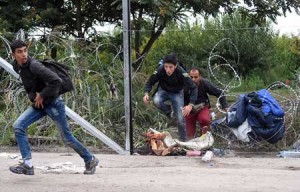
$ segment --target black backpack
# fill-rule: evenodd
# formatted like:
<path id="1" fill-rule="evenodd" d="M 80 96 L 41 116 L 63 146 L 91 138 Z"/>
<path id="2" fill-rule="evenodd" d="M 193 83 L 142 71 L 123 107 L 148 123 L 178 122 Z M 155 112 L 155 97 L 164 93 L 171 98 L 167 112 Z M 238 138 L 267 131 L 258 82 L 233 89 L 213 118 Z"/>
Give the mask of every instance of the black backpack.
<path id="1" fill-rule="evenodd" d="M 63 94 L 70 91 L 74 90 L 74 87 L 70 73 L 70 67 L 66 65 L 55 61 L 51 59 L 46 59 L 42 60 L 37 60 L 40 62 L 48 68 L 54 72 L 61 78 L 62 82 L 62 85 L 59 94 Z"/>

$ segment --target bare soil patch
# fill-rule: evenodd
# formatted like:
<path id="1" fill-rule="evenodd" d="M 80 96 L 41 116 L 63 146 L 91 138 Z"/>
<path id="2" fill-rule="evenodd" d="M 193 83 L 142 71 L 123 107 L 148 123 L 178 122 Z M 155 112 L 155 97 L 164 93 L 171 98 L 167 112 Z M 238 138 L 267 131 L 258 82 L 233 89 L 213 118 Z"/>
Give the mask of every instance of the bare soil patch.
<path id="1" fill-rule="evenodd" d="M 163 157 L 159 156 L 125 155 L 96 153 L 96 157 L 101 161 L 95 175 L 83 175 L 84 165 L 82 159 L 76 154 L 70 151 L 48 152 L 33 152 L 33 161 L 35 168 L 35 176 L 16 175 L 10 172 L 7 167 L 18 162 L 20 153 L 0 147 L 0 172 L 1 176 L 0 183 L 0 192 L 13 191 L 29 191 L 33 192 L 48 191 L 64 192 L 69 191 L 75 192 L 88 191 L 108 191 L 112 192 L 117 191 L 129 191 L 133 192 L 148 191 L 176 191 L 216 191 L 229 192 L 262 191 L 266 192 L 291 191 L 299 191 L 299 181 L 300 172 L 299 159 L 286 159 L 276 157 L 276 153 L 235 153 L 235 156 L 225 157 L 214 157 L 212 161 L 207 163 L 203 162 L 200 157 L 174 156 L 167 156 Z"/>

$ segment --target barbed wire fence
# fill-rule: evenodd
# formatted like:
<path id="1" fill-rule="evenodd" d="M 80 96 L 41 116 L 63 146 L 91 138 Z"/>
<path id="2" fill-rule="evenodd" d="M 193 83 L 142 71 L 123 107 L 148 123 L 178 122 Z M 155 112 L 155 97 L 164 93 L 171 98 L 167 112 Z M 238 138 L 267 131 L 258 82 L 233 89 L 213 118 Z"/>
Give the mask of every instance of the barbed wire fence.
<path id="1" fill-rule="evenodd" d="M 73 110 L 93 124 L 98 126 L 100 130 L 120 143 L 124 143 L 125 136 L 124 113 L 124 106 L 122 94 L 123 76 L 124 67 L 122 61 L 122 47 L 106 43 L 98 43 L 90 42 L 88 46 L 82 44 L 79 40 L 63 38 L 55 34 L 47 34 L 44 42 L 34 38 L 30 39 L 26 39 L 25 33 L 21 31 L 16 34 L 15 38 L 29 41 L 29 50 L 32 57 L 43 59 L 49 56 L 54 48 L 58 50 L 58 61 L 66 63 L 72 68 L 72 73 L 76 86 L 75 91 L 64 96 L 66 104 Z M 239 97 L 232 90 L 242 85 L 241 78 L 231 63 L 225 58 L 215 53 L 215 49 L 222 44 L 227 44 L 230 48 L 236 52 L 236 64 L 240 59 L 240 54 L 238 48 L 230 39 L 226 38 L 221 40 L 214 46 L 209 55 L 207 67 L 209 72 L 209 78 L 218 84 L 223 92 L 223 96 L 235 98 Z M 0 123 L 3 128 L 2 141 L 12 133 L 12 123 L 17 117 L 29 104 L 27 100 L 26 95 L 19 81 L 3 70 L 0 83 L 4 94 L 1 95 L 3 101 L 2 116 Z M 296 118 L 299 104 L 299 99 L 300 89 L 292 87 L 281 82 L 275 82 L 266 88 L 284 108 L 285 114 L 284 119 L 286 132 L 285 135 L 290 134 L 294 135 L 291 139 L 296 140 L 299 134 L 297 129 L 293 126 Z M 44 120 L 36 126 L 32 128 L 31 134 L 35 136 L 47 135 L 53 138 L 59 137 L 57 132 L 50 129 L 51 123 L 48 118 Z M 251 148 L 257 146 L 263 145 L 263 142 L 259 142 L 248 144 L 241 143 L 229 132 L 224 129 L 219 129 L 213 133 L 218 137 L 223 139 L 228 143 L 234 143 Z M 70 126 L 76 136 L 86 144 L 98 146 L 99 144 L 89 133 L 71 121 Z M 5 51 L 1 57 L 9 61 L 13 60 L 10 55 L 9 41 L 0 35 L 1 45 Z M 147 110 L 143 106 L 137 107 L 140 102 L 134 102 L 135 108 L 135 116 L 147 113 Z M 102 48 L 111 47 L 114 52 L 113 56 L 102 55 Z M 133 74 L 133 79 L 137 79 L 137 83 L 141 84 L 138 69 Z M 225 115 L 225 112 L 220 109 L 219 98 L 217 99 L 216 108 L 220 114 Z M 288 94 L 283 96 L 275 90 L 286 89 Z M 164 127 L 160 121 L 163 118 L 157 113 L 158 127 Z M 110 57 L 110 67 L 107 67 L 107 60 L 105 56 Z M 216 59 L 223 61 L 218 64 L 213 62 Z M 148 117 L 143 117 L 139 119 L 147 121 Z M 115 91 L 112 92 L 111 86 L 114 85 Z M 145 61 L 142 57 L 136 59 Z M 57 144 L 55 139 L 52 144 Z M 141 141 L 136 140 L 137 143 Z"/>
<path id="2" fill-rule="evenodd" d="M 256 139 L 250 139 L 251 143 L 239 141 L 237 137 L 234 134 L 230 127 L 223 124 L 218 125 L 213 131 L 214 135 L 226 141 L 229 148 L 232 147 L 245 147 L 250 148 L 257 147 L 261 147 L 267 143 L 265 141 L 270 139 L 276 135 L 281 129 L 285 129 L 285 136 L 289 135 L 289 139 L 295 142 L 299 135 L 299 130 L 294 126 L 295 124 L 298 113 L 300 90 L 298 86 L 294 88 L 280 81 L 277 81 L 264 88 L 268 90 L 271 94 L 278 102 L 283 109 L 285 114 L 283 118 L 284 123 L 276 133 L 269 138 L 259 141 Z M 222 44 L 226 44 L 231 47 L 231 49 L 236 51 L 237 57 L 235 61 L 238 65 L 240 58 L 239 59 L 240 54 L 239 51 L 235 44 L 229 38 L 225 38 L 221 40 L 214 46 L 209 55 L 208 64 L 209 77 L 222 89 L 223 94 L 217 100 L 216 107 L 217 111 L 224 115 L 226 118 L 226 112 L 221 109 L 220 106 L 219 101 L 222 96 L 228 98 L 233 97 L 235 102 L 241 94 L 235 94 L 232 90 L 242 85 L 241 79 L 231 63 L 223 57 L 215 53 L 215 49 Z M 289 143 L 286 137 L 283 140 L 285 148 L 286 147 L 291 144 Z M 220 63 L 212 61 L 216 58 L 223 62 L 218 62 Z M 233 106 L 235 103 L 234 101 L 229 108 Z M 282 94 L 284 88 L 286 94 Z M 299 86 L 299 81 L 295 83 Z M 264 100 L 265 98 L 261 99 Z"/>
<path id="3" fill-rule="evenodd" d="M 123 109 L 123 102 L 122 98 L 117 98 L 120 93 L 119 86 L 114 86 L 114 94 L 110 93 L 112 84 L 122 82 L 122 77 L 123 67 L 119 57 L 122 50 L 114 45 L 110 45 L 91 43 L 87 46 L 74 39 L 66 39 L 49 34 L 46 40 L 42 42 L 38 39 L 33 38 L 29 39 L 25 39 L 25 33 L 21 31 L 15 35 L 15 39 L 21 39 L 29 43 L 29 56 L 39 59 L 50 58 L 52 48 L 57 49 L 57 61 L 70 65 L 75 87 L 75 91 L 64 95 L 65 103 L 69 107 L 98 128 L 98 129 L 117 141 L 122 144 L 124 139 L 121 135 L 125 135 L 125 127 L 122 123 Z M 30 105 L 25 92 L 21 85 L 20 80 L 16 79 L 2 68 L 1 73 L 1 89 L 3 93 L 0 95 L 3 102 L 1 110 L 1 118 L 0 123 L 3 128 L 1 131 L 2 141 L 10 140 L 14 138 L 6 138 L 13 136 L 12 124 L 19 114 L 25 110 Z M 46 136 L 54 142 L 49 143 L 57 144 L 56 139 L 59 135 L 47 117 L 28 129 L 28 134 L 42 140 L 47 138 L 42 136 Z M 103 146 L 86 131 L 72 121 L 70 121 L 70 126 L 75 135 L 85 144 L 97 146 Z M 114 47 L 115 52 L 114 56 L 111 60 L 112 66 L 106 68 L 100 57 L 102 53 L 102 46 L 110 46 Z M 2 49 L 1 57 L 10 62 L 12 61 L 10 47 L 10 42 L 0 35 L 0 45 L 6 49 Z"/>

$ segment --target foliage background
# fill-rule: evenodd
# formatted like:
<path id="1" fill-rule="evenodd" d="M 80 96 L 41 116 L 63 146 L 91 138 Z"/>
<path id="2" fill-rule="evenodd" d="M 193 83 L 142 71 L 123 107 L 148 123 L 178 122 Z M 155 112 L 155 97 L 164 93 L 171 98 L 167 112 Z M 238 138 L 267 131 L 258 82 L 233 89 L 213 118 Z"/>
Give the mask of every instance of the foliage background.
<path id="1" fill-rule="evenodd" d="M 298 83 L 297 79 L 300 57 L 299 38 L 295 36 L 281 36 L 271 28 L 270 23 L 266 22 L 263 26 L 259 26 L 240 14 L 236 13 L 232 15 L 223 15 L 192 24 L 188 23 L 173 23 L 167 26 L 165 31 L 153 44 L 152 48 L 146 56 L 142 55 L 143 61 L 134 68 L 133 75 L 133 114 L 134 148 L 144 146 L 144 138 L 142 134 L 150 127 L 160 130 L 171 130 L 164 116 L 157 111 L 152 105 L 145 107 L 142 101 L 144 84 L 150 74 L 156 69 L 158 62 L 164 55 L 172 52 L 177 54 L 178 58 L 189 68 L 195 66 L 202 68 L 204 77 L 208 78 L 221 88 L 227 90 L 228 99 L 231 103 L 235 101 L 235 96 L 242 92 L 249 92 L 268 87 L 272 82 L 279 81 L 284 82 L 288 79 L 292 81 L 291 87 L 296 93 L 290 93 L 289 89 L 282 89 L 282 94 L 298 103 Z M 68 93 L 64 97 L 68 106 L 123 147 L 125 142 L 124 103 L 124 85 L 122 41 L 122 31 L 119 27 L 111 34 L 102 33 L 89 39 L 77 39 L 66 35 L 46 34 L 41 37 L 31 36 L 28 32 L 27 41 L 30 45 L 30 55 L 39 58 L 53 57 L 71 66 L 73 79 L 77 89 L 72 93 Z M 0 84 L 1 88 L 0 135 L 0 145 L 15 145 L 12 124 L 17 117 L 29 104 L 19 82 L 6 72 L 1 70 Z M 49 118 L 33 125 L 27 130 L 29 135 L 37 138 L 42 136 L 50 139 L 50 144 L 62 144 L 57 139 L 59 135 Z M 297 103 L 292 111 L 293 117 L 287 120 L 287 130 L 285 138 L 275 146 L 279 148 L 284 148 L 289 146 L 297 139 L 299 131 L 294 116 L 297 112 Z M 96 147 L 102 147 L 102 143 L 100 142 L 79 126 L 70 120 L 71 128 L 76 137 L 85 144 Z M 0 48 L 0 57 L 10 60 L 4 38 L 10 41 L 15 37 L 15 33 L 1 33 Z M 223 62 L 230 64 L 236 73 L 225 67 L 221 67 L 212 74 L 207 66 L 222 66 Z M 147 46 L 147 31 L 139 31 L 141 36 L 141 47 Z M 110 84 L 116 84 L 117 96 L 111 97 Z M 236 74 L 241 78 L 241 86 L 235 86 L 237 84 Z M 256 146 L 275 148 L 264 143 Z M 136 54 L 132 54 L 135 60 L 142 60 Z M 221 57 L 210 59 L 212 53 Z M 218 112 L 213 103 L 213 110 Z M 223 85 L 231 85 L 230 89 Z M 132 52 L 136 53 L 133 48 Z"/>

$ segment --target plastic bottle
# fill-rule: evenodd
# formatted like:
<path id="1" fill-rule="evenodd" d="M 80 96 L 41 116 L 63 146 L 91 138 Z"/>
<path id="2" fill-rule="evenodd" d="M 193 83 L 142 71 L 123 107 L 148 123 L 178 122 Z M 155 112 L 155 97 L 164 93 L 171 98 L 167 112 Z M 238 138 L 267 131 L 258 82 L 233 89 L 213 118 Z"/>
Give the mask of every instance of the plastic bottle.
<path id="1" fill-rule="evenodd" d="M 211 112 L 210 114 L 211 118 L 211 120 L 215 120 L 216 116 L 215 112 Z"/>
<path id="2" fill-rule="evenodd" d="M 292 150 L 288 151 L 280 151 L 280 155 L 278 156 L 285 158 L 300 158 L 300 151 L 295 151 Z"/>
<path id="3" fill-rule="evenodd" d="M 202 157 L 202 161 L 206 162 L 210 162 L 212 160 L 213 156 L 213 152 L 211 151 L 206 151 L 205 155 Z"/>

